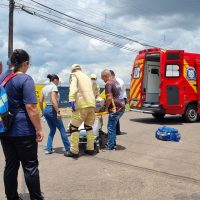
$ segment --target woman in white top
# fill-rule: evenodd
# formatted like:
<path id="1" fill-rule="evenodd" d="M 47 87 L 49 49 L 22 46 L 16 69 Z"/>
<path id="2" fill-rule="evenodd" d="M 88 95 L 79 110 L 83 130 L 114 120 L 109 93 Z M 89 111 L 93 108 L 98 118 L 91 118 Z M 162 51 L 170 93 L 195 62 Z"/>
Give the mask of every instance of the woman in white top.
<path id="1" fill-rule="evenodd" d="M 48 137 L 46 150 L 45 152 L 46 154 L 50 154 L 54 152 L 53 149 L 52 145 L 54 136 L 56 132 L 56 128 L 58 128 L 60 132 L 62 141 L 64 145 L 66 153 L 67 152 L 70 150 L 70 144 L 67 136 L 66 131 L 61 118 L 60 111 L 58 106 L 59 98 L 58 88 L 57 87 L 59 83 L 59 77 L 56 75 L 54 74 L 50 75 L 50 74 L 46 77 L 50 79 L 50 84 L 46 86 L 42 89 L 42 94 L 40 100 L 40 106 L 42 113 L 44 116 L 47 122 L 50 129 L 50 132 Z M 44 110 L 43 109 L 43 105 L 44 99 L 46 102 L 46 106 Z"/>

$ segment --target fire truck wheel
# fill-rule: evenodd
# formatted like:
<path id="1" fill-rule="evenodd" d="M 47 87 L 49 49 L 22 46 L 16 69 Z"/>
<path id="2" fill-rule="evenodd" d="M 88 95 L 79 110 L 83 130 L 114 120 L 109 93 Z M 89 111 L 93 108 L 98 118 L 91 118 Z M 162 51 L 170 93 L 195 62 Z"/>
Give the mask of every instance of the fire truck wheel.
<path id="1" fill-rule="evenodd" d="M 158 113 L 155 113 L 151 115 L 158 120 L 162 120 L 164 118 L 165 114 Z"/>
<path id="2" fill-rule="evenodd" d="M 186 109 L 184 116 L 185 120 L 188 122 L 196 122 L 198 118 L 197 109 L 197 107 L 193 104 L 189 104 Z"/>

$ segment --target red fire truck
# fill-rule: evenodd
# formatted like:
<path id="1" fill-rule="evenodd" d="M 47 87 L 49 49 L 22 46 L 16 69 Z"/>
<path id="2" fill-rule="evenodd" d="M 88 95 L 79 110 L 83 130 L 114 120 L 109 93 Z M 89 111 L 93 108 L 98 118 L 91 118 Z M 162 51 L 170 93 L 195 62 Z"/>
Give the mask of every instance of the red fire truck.
<path id="1" fill-rule="evenodd" d="M 162 119 L 166 114 L 170 114 L 174 115 L 177 114 L 181 115 L 189 122 L 196 122 L 200 113 L 200 87 L 197 86 L 200 85 L 200 54 L 192 53 L 185 52 L 184 50 L 165 50 L 157 48 L 153 48 L 151 49 L 147 49 L 140 51 L 136 57 L 133 68 L 131 76 L 130 93 L 130 104 L 133 110 L 147 113 L 151 113 L 154 117 L 158 119 Z"/>

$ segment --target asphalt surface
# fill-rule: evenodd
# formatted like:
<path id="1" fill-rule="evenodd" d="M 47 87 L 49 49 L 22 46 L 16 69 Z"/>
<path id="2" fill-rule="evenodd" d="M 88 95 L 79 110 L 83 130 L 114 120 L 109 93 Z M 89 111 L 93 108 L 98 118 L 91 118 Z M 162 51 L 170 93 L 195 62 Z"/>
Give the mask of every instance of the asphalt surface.
<path id="1" fill-rule="evenodd" d="M 199 122 L 191 124 L 189 123 L 184 123 L 180 117 L 172 116 L 168 116 L 161 122 L 156 121 L 151 115 L 132 112 L 126 112 L 121 121 L 121 129 L 124 133 L 118 137 L 118 146 L 116 151 L 111 151 L 101 152 L 94 156 L 81 155 L 78 159 L 67 158 L 63 156 L 63 146 L 58 131 L 55 137 L 54 143 L 55 153 L 51 155 L 44 155 L 44 149 L 48 133 L 48 128 L 46 123 L 42 121 L 45 132 L 45 139 L 39 146 L 39 153 L 41 185 L 46 200 L 200 200 L 200 126 Z M 176 128 L 180 131 L 182 137 L 180 142 L 166 142 L 155 139 L 155 130 L 162 125 L 167 125 Z M 0 190 L 0 200 L 5 200 L 3 184 L 3 180 L 4 156 L 0 147 L 0 175 L 1 179 Z M 19 176 L 19 191 L 24 200 L 29 200 L 24 181 L 23 174 L 20 169 Z M 106 132 L 106 126 L 107 118 L 104 117 L 104 129 Z M 66 127 L 69 119 L 64 119 Z"/>

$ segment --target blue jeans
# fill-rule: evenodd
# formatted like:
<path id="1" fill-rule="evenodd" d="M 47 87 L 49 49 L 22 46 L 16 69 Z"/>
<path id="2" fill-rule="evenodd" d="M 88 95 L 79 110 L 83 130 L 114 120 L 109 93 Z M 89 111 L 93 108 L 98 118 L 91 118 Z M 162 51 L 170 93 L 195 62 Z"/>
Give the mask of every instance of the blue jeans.
<path id="1" fill-rule="evenodd" d="M 125 108 L 123 108 L 123 109 L 115 113 L 111 113 L 109 114 L 107 127 L 108 131 L 108 137 L 107 146 L 109 149 L 113 149 L 116 144 L 116 127 L 117 123 L 121 117 L 124 113 L 125 112 Z"/>
<path id="2" fill-rule="evenodd" d="M 55 110 L 52 105 L 47 105 L 44 110 L 44 116 L 47 122 L 50 129 L 50 131 L 47 142 L 47 150 L 50 151 L 52 150 L 52 145 L 54 136 L 56 132 L 56 128 L 58 128 L 60 132 L 62 141 L 64 145 L 66 151 L 69 151 L 70 149 L 70 145 L 66 132 L 65 128 L 61 119 L 57 119 L 57 114 Z"/>

